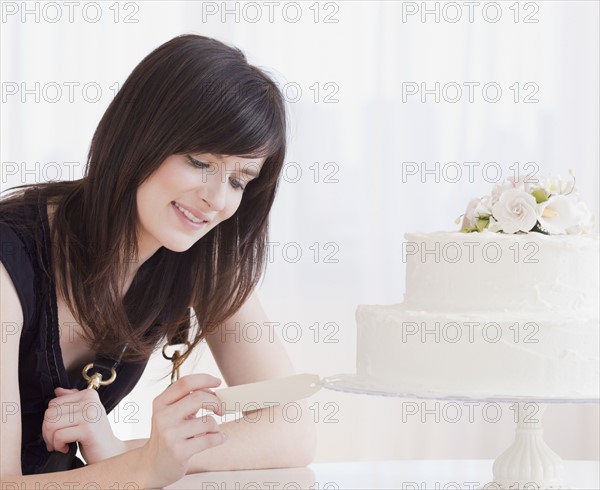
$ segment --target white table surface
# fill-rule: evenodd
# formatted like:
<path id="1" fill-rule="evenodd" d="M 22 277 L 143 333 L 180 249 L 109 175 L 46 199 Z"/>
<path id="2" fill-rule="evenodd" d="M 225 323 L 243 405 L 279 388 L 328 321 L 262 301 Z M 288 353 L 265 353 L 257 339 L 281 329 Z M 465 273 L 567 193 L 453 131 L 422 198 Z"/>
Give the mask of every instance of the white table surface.
<path id="1" fill-rule="evenodd" d="M 315 490 L 368 489 L 440 490 L 475 489 L 491 481 L 493 460 L 398 460 L 396 461 L 371 461 L 311 464 L 307 467 L 263 470 L 213 472 L 190 475 L 164 488 L 171 489 L 217 490 L 231 489 L 238 490 L 272 489 L 277 490 L 311 489 Z M 564 461 L 567 478 L 566 483 L 573 489 L 600 489 L 600 461 Z"/>

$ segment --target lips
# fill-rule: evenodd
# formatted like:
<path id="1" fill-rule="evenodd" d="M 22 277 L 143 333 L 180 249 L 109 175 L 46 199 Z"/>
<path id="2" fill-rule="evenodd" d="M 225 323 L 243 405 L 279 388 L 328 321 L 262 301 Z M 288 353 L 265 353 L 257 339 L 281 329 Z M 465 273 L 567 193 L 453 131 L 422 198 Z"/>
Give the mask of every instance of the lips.
<path id="1" fill-rule="evenodd" d="M 200 220 L 207 222 L 207 223 L 211 221 L 211 220 L 208 216 L 194 208 L 189 206 L 187 206 L 175 201 L 172 201 L 173 204 L 181 208 L 190 213 L 195 217 Z"/>

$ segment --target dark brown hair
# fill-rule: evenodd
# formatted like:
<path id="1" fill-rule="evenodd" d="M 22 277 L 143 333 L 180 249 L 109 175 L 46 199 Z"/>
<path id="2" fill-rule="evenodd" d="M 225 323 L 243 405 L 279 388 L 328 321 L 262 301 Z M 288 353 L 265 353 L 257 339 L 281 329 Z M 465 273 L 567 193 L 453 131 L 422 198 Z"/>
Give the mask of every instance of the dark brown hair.
<path id="1" fill-rule="evenodd" d="M 37 201 L 35 189 L 44 192 L 48 199 L 58 198 L 51 238 L 57 287 L 85 331 L 84 338 L 96 352 L 118 356 L 125 342 L 129 345 L 122 359 L 132 361 L 146 361 L 163 338 L 173 339 L 180 325 L 189 325 L 189 306 L 193 307 L 199 326 L 190 339 L 193 347 L 240 308 L 265 272 L 268 233 L 268 216 L 273 203 L 286 150 L 286 121 L 284 101 L 274 81 L 262 70 L 249 64 L 240 50 L 208 37 L 189 34 L 176 37 L 158 47 L 136 66 L 106 110 L 93 136 L 83 179 L 16 186 L 10 189 L 26 188 L 0 200 L 0 212 Z M 162 247 L 150 259 L 152 267 L 145 268 L 143 280 L 139 279 L 141 267 L 122 301 L 116 295 L 132 257 L 138 257 L 136 190 L 171 154 L 206 153 L 266 158 L 259 176 L 246 186 L 239 208 L 234 215 L 211 230 L 185 252 L 174 252 Z"/>

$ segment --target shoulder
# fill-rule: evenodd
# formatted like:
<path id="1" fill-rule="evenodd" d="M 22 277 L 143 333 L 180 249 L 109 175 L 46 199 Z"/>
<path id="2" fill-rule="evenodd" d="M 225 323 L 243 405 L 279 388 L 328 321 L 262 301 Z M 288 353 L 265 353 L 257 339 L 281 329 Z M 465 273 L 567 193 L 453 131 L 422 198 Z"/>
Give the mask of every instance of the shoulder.
<path id="1" fill-rule="evenodd" d="M 18 299 L 22 308 L 23 318 L 27 319 L 34 306 L 35 290 L 36 279 L 35 279 L 37 259 L 35 243 L 30 232 L 12 223 L 10 219 L 4 213 L 0 218 L 0 260 L 2 267 L 2 273 L 4 277 L 3 286 L 13 291 Z M 10 287 L 4 285 L 6 280 L 10 280 Z"/>
<path id="2" fill-rule="evenodd" d="M 10 324 L 11 325 L 18 325 L 22 327 L 24 317 L 22 313 L 21 302 L 18 295 L 15 283 L 7 269 L 2 262 L 0 264 L 0 311 L 2 318 L 2 322 L 3 328 Z M 7 333 L 3 331 L 3 337 Z"/>
<path id="3" fill-rule="evenodd" d="M 274 328 L 278 323 L 270 321 L 266 314 L 256 291 L 253 291 L 241 308 L 232 316 L 206 336 L 206 341 L 226 383 L 231 386 L 295 374 L 292 364 L 288 355 Z"/>
<path id="4" fill-rule="evenodd" d="M 26 235 L 20 230 L 12 227 L 4 222 L 0 222 L 0 260 L 14 283 L 18 285 L 22 276 L 32 275 L 33 269 L 31 244 Z"/>

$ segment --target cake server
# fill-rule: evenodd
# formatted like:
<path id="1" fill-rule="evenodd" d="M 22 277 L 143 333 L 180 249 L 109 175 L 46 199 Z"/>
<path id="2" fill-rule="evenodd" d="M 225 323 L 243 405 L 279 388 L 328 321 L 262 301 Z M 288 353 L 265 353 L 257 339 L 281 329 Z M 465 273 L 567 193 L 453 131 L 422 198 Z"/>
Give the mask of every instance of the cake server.
<path id="1" fill-rule="evenodd" d="M 317 374 L 303 373 L 284 377 L 212 390 L 222 403 L 223 412 L 240 412 L 260 409 L 287 403 L 309 397 L 321 389 L 325 382 Z"/>

